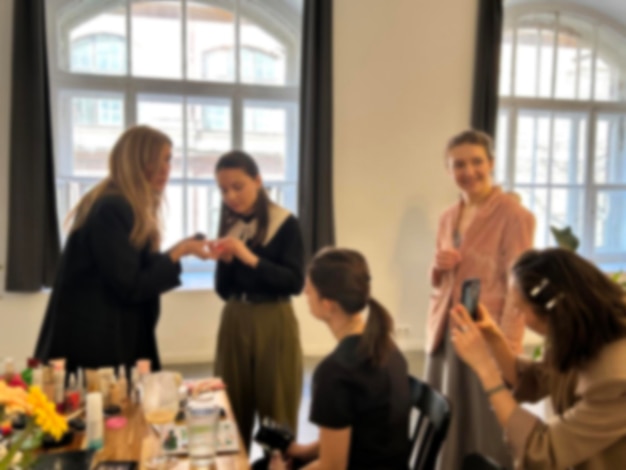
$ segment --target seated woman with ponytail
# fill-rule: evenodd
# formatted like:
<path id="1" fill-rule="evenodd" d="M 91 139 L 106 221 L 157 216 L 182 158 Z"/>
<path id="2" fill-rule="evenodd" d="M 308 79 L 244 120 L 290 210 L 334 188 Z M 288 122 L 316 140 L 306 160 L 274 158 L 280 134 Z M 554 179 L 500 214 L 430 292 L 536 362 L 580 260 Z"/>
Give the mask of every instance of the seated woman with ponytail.
<path id="1" fill-rule="evenodd" d="M 339 344 L 334 351 L 321 362 L 314 373 L 310 420 L 321 428 L 319 441 L 308 445 L 292 444 L 285 457 L 312 462 L 305 469 L 402 469 L 406 470 L 409 457 L 408 424 L 410 409 L 407 362 L 391 338 L 393 321 L 386 309 L 370 296 L 370 276 L 366 260 L 359 252 L 343 249 L 324 249 L 316 255 L 309 266 L 305 289 L 312 315 L 327 324 Z M 286 468 L 281 456 L 273 456 L 270 468 L 274 470 Z M 365 309 L 370 309 L 366 322 Z"/>

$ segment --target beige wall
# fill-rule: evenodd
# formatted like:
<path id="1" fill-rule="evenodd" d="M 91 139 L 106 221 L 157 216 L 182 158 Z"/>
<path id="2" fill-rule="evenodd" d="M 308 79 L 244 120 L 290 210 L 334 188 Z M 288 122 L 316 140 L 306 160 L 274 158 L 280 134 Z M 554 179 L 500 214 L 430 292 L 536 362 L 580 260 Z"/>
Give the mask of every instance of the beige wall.
<path id="1" fill-rule="evenodd" d="M 448 136 L 469 124 L 476 0 L 458 0 L 442 2 L 430 2 L 410 0 L 338 0 L 336 4 L 335 45 L 336 139 L 335 178 L 338 242 L 363 250 L 370 261 L 373 277 L 374 294 L 395 314 L 397 325 L 408 327 L 411 346 L 418 347 L 422 345 L 428 290 L 426 275 L 433 252 L 434 231 L 440 211 L 454 200 L 455 191 L 444 170 L 442 150 Z"/>
<path id="2" fill-rule="evenodd" d="M 364 251 L 370 261 L 374 285 L 374 295 L 387 306 L 407 333 L 400 336 L 404 347 L 417 348 L 422 346 L 428 288 L 426 274 L 433 251 L 434 230 L 439 212 L 455 198 L 455 192 L 443 169 L 442 148 L 447 136 L 468 125 L 476 0 L 449 0 L 442 2 L 407 0 L 336 0 L 335 16 L 335 195 L 338 243 Z M 204 360 L 212 356 L 220 303 L 211 291 L 179 291 L 164 296 L 162 318 L 158 333 L 162 355 L 166 361 Z M 5 294 L 0 303 L 0 357 L 10 354 L 22 359 L 32 351 L 47 298 L 44 293 L 21 296 Z M 0 263 L 4 262 L 6 222 L 6 184 L 10 47 L 10 1 L 2 0 L 0 6 L 0 67 L 0 234 Z M 334 342 L 324 327 L 310 318 L 303 298 L 296 301 L 305 352 L 309 354 L 325 354 Z"/>

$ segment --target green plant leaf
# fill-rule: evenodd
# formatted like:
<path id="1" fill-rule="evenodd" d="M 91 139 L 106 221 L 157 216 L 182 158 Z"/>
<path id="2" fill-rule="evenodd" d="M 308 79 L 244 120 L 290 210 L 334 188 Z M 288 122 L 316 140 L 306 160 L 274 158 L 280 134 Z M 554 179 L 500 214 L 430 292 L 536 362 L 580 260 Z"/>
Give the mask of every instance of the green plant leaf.
<path id="1" fill-rule="evenodd" d="M 573 251 L 577 250 L 580 244 L 579 240 L 573 233 L 570 226 L 560 229 L 550 225 L 550 229 L 559 247 Z"/>

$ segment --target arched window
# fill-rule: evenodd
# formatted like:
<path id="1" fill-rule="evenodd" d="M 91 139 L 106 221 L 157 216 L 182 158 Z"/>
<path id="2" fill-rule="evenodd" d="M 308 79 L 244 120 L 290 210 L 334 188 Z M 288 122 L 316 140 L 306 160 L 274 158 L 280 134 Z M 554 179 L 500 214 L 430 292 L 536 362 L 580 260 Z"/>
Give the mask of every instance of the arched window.
<path id="1" fill-rule="evenodd" d="M 256 157 L 271 195 L 294 212 L 297 200 L 297 157 L 301 0 L 142 0 L 51 0 L 47 3 L 51 77 L 55 130 L 59 216 L 64 219 L 69 210 L 88 189 L 106 173 L 108 153 L 119 134 L 132 124 L 150 124 L 166 132 L 174 141 L 173 167 L 167 194 L 165 246 L 199 231 L 215 237 L 221 199 L 213 175 L 214 163 L 222 153 L 233 148 L 242 148 Z M 207 270 L 208 263 L 188 263 L 186 271 Z"/>
<path id="2" fill-rule="evenodd" d="M 70 65 L 71 72 L 88 73 L 111 74 L 120 74 L 124 72 L 126 66 L 125 41 L 123 37 L 111 34 L 93 34 L 77 38 L 71 40 Z"/>
<path id="3" fill-rule="evenodd" d="M 506 186 L 521 195 L 524 202 L 537 216 L 536 246 L 542 247 L 555 244 L 549 227 L 563 228 L 569 225 L 581 241 L 580 251 L 608 269 L 626 266 L 626 55 L 624 30 L 609 20 L 580 9 L 558 10 L 546 3 L 544 7 L 536 4 L 512 6 L 507 9 L 501 61 L 500 110 L 498 129 L 498 154 L 497 177 Z"/>

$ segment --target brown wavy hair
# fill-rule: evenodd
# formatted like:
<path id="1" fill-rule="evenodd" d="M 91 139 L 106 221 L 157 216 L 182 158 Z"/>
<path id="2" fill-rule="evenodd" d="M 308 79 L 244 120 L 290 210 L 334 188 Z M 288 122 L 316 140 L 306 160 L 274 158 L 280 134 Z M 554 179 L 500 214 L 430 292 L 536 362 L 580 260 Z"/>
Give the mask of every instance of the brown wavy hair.
<path id="1" fill-rule="evenodd" d="M 147 176 L 159 165 L 159 158 L 164 147 L 173 145 L 171 139 L 161 131 L 147 126 L 133 126 L 126 130 L 118 139 L 109 155 L 109 175 L 88 192 L 83 197 L 67 217 L 72 232 L 80 228 L 85 222 L 95 202 L 104 195 L 119 194 L 127 200 L 133 210 L 134 222 L 130 237 L 131 244 L 139 249 L 149 244 L 151 251 L 159 251 L 161 239 L 161 213 L 162 195 L 153 191 Z"/>
<path id="2" fill-rule="evenodd" d="M 546 321 L 548 325 L 546 341 L 546 360 L 558 373 L 566 373 L 581 368 L 589 361 L 595 358 L 601 349 L 608 344 L 626 336 L 626 311 L 625 294 L 622 288 L 590 262 L 571 251 L 559 248 L 552 248 L 543 250 L 530 250 L 521 255 L 512 268 L 512 272 L 524 298 L 532 307 L 535 314 Z"/>

